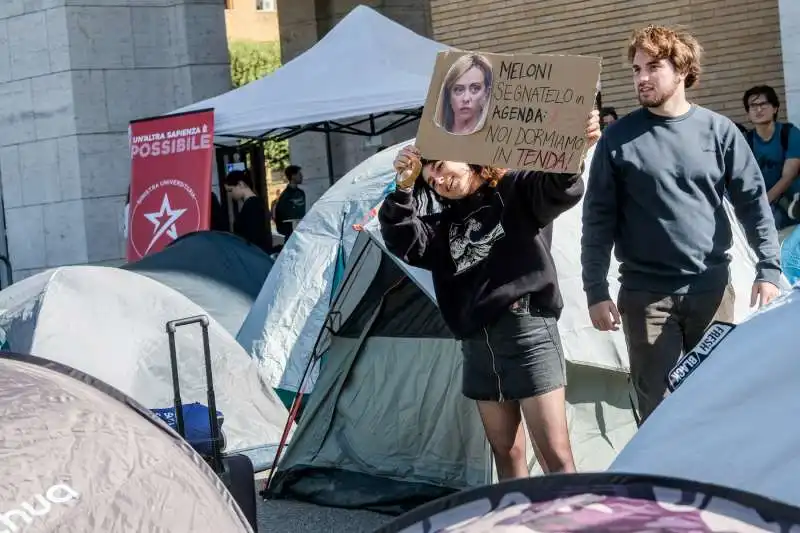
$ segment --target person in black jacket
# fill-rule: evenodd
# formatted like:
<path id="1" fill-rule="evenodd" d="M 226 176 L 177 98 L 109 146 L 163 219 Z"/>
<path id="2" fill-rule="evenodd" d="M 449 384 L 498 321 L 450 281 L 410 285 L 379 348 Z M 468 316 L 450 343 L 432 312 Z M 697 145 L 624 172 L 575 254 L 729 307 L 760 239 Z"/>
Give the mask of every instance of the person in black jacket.
<path id="1" fill-rule="evenodd" d="M 425 160 L 414 146 L 408 146 L 399 153 L 394 164 L 398 173 L 396 190 L 387 196 L 379 211 L 380 231 L 389 250 L 408 264 L 431 271 L 438 305 L 447 325 L 462 343 L 463 361 L 463 395 L 476 401 L 501 479 L 529 476 L 521 420 L 524 416 L 544 472 L 575 472 L 567 425 L 565 403 L 565 361 L 557 324 L 563 305 L 551 252 L 552 223 L 559 215 L 579 203 L 585 187 L 580 174 L 510 171 L 458 162 Z M 431 190 L 442 207 L 438 212 L 421 214 L 413 190 L 421 185 Z M 586 142 L 589 147 L 600 138 L 599 113 L 593 110 L 587 121 Z"/>
<path id="2" fill-rule="evenodd" d="M 299 187 L 303 182 L 303 175 L 301 167 L 294 165 L 289 165 L 284 172 L 288 184 L 275 203 L 273 210 L 273 214 L 276 224 L 276 229 L 287 241 L 294 229 L 295 225 L 306 215 L 306 193 Z"/>
<path id="3" fill-rule="evenodd" d="M 224 184 L 227 194 L 236 202 L 242 202 L 240 209 L 234 221 L 233 233 L 243 238 L 247 241 L 261 248 L 266 253 L 272 253 L 273 247 L 269 213 L 263 200 L 255 194 L 251 177 L 246 171 L 237 170 L 231 172 L 225 177 Z"/>

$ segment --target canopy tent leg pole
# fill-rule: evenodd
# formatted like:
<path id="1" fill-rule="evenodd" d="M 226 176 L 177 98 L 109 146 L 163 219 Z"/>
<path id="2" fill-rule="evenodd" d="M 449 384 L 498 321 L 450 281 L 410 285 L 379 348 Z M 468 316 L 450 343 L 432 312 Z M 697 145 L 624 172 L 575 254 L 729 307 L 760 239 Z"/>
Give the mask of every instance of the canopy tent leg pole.
<path id="1" fill-rule="evenodd" d="M 286 443 L 291 426 L 295 422 L 302 401 L 304 386 L 312 365 L 321 360 L 323 354 L 319 351 L 320 344 L 326 331 L 334 334 L 333 318 L 334 314 L 331 310 L 338 304 L 339 298 L 343 297 L 340 293 L 332 292 L 329 307 L 329 311 L 326 315 L 321 329 L 315 341 L 312 351 L 301 378 L 296 395 L 289 411 L 289 415 L 274 459 L 267 478 L 259 494 L 266 500 L 277 468 L 280 458 Z M 347 271 L 347 277 L 340 282 L 344 290 L 354 273 L 352 269 Z M 377 312 L 381 309 L 380 303 L 376 312 L 365 327 L 365 331 L 369 329 L 377 316 Z M 362 247 L 354 261 L 356 265 L 366 251 L 367 247 Z M 363 344 L 363 339 L 358 342 Z"/>
<path id="2" fill-rule="evenodd" d="M 331 132 L 330 122 L 325 122 L 326 153 L 328 170 L 329 180 L 329 184 L 332 185 L 335 183 L 332 155 Z"/>
<path id="3" fill-rule="evenodd" d="M 326 316 L 323 328 L 318 337 L 303 373 L 294 399 L 292 403 L 286 423 L 267 478 L 259 494 L 266 500 L 283 451 L 286 446 L 286 442 L 291 428 L 296 421 L 302 401 L 304 395 L 303 391 L 306 380 L 312 367 L 321 357 L 317 354 L 318 344 L 325 330 L 326 325 L 330 320 L 331 315 L 329 312 Z"/>
<path id="4" fill-rule="evenodd" d="M 305 369 L 296 395 L 291 406 L 287 420 L 271 467 L 267 478 L 260 493 L 263 499 L 267 499 L 268 492 L 277 469 L 278 464 L 287 441 L 289 432 L 297 417 L 303 396 L 302 389 L 308 373 L 315 360 L 314 356 L 310 357 Z"/>

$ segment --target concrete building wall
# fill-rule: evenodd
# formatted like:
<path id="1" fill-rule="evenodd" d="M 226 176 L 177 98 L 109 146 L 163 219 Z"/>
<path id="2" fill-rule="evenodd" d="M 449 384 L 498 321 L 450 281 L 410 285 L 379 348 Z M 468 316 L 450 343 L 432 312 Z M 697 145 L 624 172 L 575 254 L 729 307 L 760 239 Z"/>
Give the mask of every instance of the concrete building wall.
<path id="1" fill-rule="evenodd" d="M 784 65 L 783 74 L 784 72 L 786 98 L 785 105 L 789 120 L 800 127 L 800 3 L 796 0 L 779 0 L 781 46 Z"/>
<path id="2" fill-rule="evenodd" d="M 429 0 L 279 0 L 278 5 L 282 58 L 284 64 L 311 47 L 348 13 L 359 4 L 367 5 L 401 24 L 426 37 L 431 35 Z M 306 190 L 309 202 L 316 201 L 329 186 L 326 154 L 325 135 L 321 133 L 307 133 L 296 137 L 290 141 L 292 163 L 303 166 Z M 337 179 L 365 159 L 375 153 L 375 147 L 365 147 L 366 138 L 339 134 L 331 134 L 335 178 Z M 414 137 L 418 125 L 414 123 L 383 135 L 381 141 L 386 146 Z"/>
<path id="3" fill-rule="evenodd" d="M 256 0 L 228 0 L 226 5 L 231 6 L 225 9 L 225 22 L 229 40 L 245 40 L 263 42 L 271 42 L 279 40 L 278 23 L 278 16 L 277 11 L 256 11 Z"/>
<path id="4" fill-rule="evenodd" d="M 156 115 L 230 89 L 230 80 L 223 7 L 219 0 L 117 0 L 112 4 L 93 0 L 1 0 L 0 5 L 0 173 L 8 252 L 16 280 L 49 267 L 71 264 L 116 264 L 125 256 L 120 228 L 124 200 L 130 177 L 127 130 L 130 119 Z"/>
<path id="5" fill-rule="evenodd" d="M 649 0 L 583 0 L 567 3 L 560 0 L 507 0 L 501 3 L 491 0 L 430 0 L 434 39 L 463 48 L 502 52 L 530 52 L 599 55 L 603 58 L 603 105 L 613 105 L 624 114 L 637 106 L 625 47 L 631 30 L 651 23 L 680 24 L 691 30 L 705 48 L 705 69 L 698 88 L 689 91 L 690 98 L 738 121 L 746 121 L 740 97 L 752 85 L 765 83 L 773 86 L 784 97 L 784 68 L 781 51 L 781 24 L 788 30 L 792 25 L 797 36 L 798 0 L 781 0 L 781 23 L 779 17 L 778 0 L 764 0 L 754 3 L 750 0 L 676 0 L 669 2 L 653 2 Z"/>

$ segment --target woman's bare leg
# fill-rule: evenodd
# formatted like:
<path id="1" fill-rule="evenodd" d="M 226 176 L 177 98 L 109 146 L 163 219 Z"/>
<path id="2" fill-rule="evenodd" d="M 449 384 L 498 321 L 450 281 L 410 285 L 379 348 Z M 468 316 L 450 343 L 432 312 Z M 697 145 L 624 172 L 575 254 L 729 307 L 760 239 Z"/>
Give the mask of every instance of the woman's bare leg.
<path id="1" fill-rule="evenodd" d="M 550 472 L 549 468 L 546 463 L 540 451 L 536 445 L 535 441 L 531 438 L 531 446 L 534 452 L 534 454 L 538 463 L 541 467 L 544 473 L 546 474 Z M 529 472 L 531 469 L 529 464 L 529 466 Z M 530 435 L 530 429 L 529 431 L 529 437 Z"/>
<path id="2" fill-rule="evenodd" d="M 499 480 L 519 478 L 529 477 L 526 456 L 525 436 L 521 421 L 520 404 L 514 401 L 502 402 L 478 401 L 477 405 L 494 458 Z"/>
<path id="3" fill-rule="evenodd" d="M 576 471 L 569 437 L 565 404 L 565 388 L 561 387 L 545 394 L 525 399 L 520 402 L 522 411 L 532 440 L 542 461 L 545 472 L 551 473 Z"/>

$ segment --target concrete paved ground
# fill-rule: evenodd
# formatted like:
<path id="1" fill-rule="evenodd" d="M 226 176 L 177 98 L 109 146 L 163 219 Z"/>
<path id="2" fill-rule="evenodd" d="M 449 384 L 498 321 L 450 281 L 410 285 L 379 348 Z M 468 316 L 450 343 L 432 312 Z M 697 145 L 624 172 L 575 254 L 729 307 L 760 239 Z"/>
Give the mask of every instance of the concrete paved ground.
<path id="1" fill-rule="evenodd" d="M 334 508 L 322 507 L 299 502 L 284 500 L 271 500 L 265 501 L 257 495 L 259 533 L 337 533 L 341 532 L 356 533 L 370 533 L 393 518 L 389 516 L 365 511 L 358 511 Z"/>
<path id="2" fill-rule="evenodd" d="M 366 511 L 362 511 L 325 507 L 288 500 L 265 500 L 257 493 L 256 498 L 259 529 L 258 533 L 337 533 L 341 532 L 356 533 L 370 533 L 385 523 L 392 520 L 392 516 Z M 256 473 L 256 492 L 262 490 L 269 471 Z"/>

